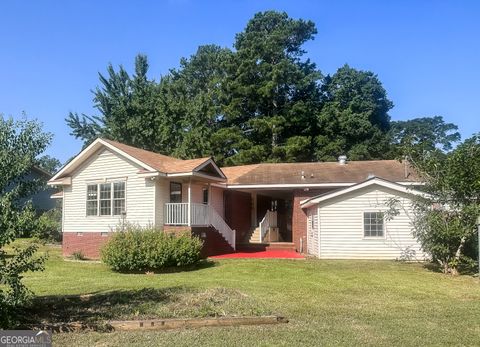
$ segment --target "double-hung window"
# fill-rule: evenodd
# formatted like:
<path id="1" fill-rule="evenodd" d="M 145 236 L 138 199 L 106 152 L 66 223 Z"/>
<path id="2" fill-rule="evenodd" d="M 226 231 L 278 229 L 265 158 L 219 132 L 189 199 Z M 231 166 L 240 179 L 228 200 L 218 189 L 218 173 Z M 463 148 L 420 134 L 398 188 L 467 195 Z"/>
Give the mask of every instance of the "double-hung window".
<path id="1" fill-rule="evenodd" d="M 111 207 L 112 203 L 111 198 L 112 198 L 111 193 L 111 183 L 107 183 L 105 184 L 101 184 L 99 185 L 100 191 L 100 211 L 99 211 L 101 216 L 110 215 L 111 215 Z"/>
<path id="2" fill-rule="evenodd" d="M 98 213 L 98 186 L 97 184 L 87 185 L 87 189 L 86 214 L 88 216 L 96 216 Z"/>
<path id="3" fill-rule="evenodd" d="M 170 182 L 170 203 L 181 203 L 182 201 L 182 184 L 180 183 L 174 182 Z"/>
<path id="4" fill-rule="evenodd" d="M 123 214 L 125 211 L 125 193 L 126 185 L 124 181 L 120 181 L 116 182 L 87 184 L 86 211 L 86 216 L 115 216 Z"/>
<path id="5" fill-rule="evenodd" d="M 364 212 L 364 237 L 384 237 L 384 212 Z"/>

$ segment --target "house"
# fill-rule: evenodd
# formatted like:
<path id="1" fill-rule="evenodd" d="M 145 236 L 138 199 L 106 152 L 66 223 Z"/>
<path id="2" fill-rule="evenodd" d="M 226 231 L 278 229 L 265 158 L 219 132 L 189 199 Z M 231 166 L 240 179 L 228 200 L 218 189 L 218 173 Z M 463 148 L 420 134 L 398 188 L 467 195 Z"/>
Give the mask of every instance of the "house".
<path id="1" fill-rule="evenodd" d="M 53 193 L 55 193 L 55 189 L 52 188 L 45 185 L 52 177 L 52 174 L 37 166 L 34 166 L 26 172 L 22 177 L 22 181 L 28 182 L 33 181 L 38 181 L 42 182 L 42 187 L 36 192 L 22 199 L 20 203 L 24 203 L 28 201 L 31 202 L 33 207 L 37 213 L 41 213 L 52 209 L 56 207 L 56 202 L 50 198 Z M 14 185 L 12 183 L 7 189 L 7 191 L 13 189 Z"/>
<path id="2" fill-rule="evenodd" d="M 232 252 L 240 248 L 276 248 L 289 249 L 326 258 L 398 258 L 411 249 L 421 254 L 417 241 L 404 235 L 411 235 L 411 227 L 401 215 L 402 221 L 395 224 L 395 233 L 390 232 L 393 221 L 388 221 L 383 238 L 379 228 L 386 227 L 376 222 L 382 214 L 364 214 L 386 209 L 385 198 L 398 196 L 407 206 L 411 195 L 419 193 L 413 188 L 421 183 L 407 164 L 392 160 L 372 161 L 347 161 L 343 157 L 339 162 L 271 163 L 219 168 L 212 158 L 183 160 L 166 156 L 105 139 L 97 139 L 51 178 L 50 185 L 62 188 L 63 221 L 63 252 L 65 256 L 81 250 L 87 257 L 97 258 L 101 247 L 111 234 L 128 222 L 145 226 L 152 225 L 172 233 L 187 230 L 203 239 L 205 254 L 210 255 Z"/>

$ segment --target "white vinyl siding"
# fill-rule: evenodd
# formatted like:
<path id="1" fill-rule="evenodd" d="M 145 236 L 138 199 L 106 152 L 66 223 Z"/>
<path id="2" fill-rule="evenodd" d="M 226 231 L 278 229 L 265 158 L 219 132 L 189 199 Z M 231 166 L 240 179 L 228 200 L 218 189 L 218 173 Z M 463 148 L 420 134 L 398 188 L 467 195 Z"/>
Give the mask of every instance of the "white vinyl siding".
<path id="1" fill-rule="evenodd" d="M 226 218 L 224 216 L 224 190 L 223 188 L 211 186 L 210 191 L 209 200 L 210 198 L 210 204 L 222 218 Z"/>
<path id="2" fill-rule="evenodd" d="M 101 150 L 84 163 L 75 173 L 72 177 L 72 185 L 64 188 L 64 202 L 63 231 L 68 232 L 108 232 L 121 223 L 122 216 L 103 215 L 87 216 L 86 207 L 87 188 L 88 184 L 99 184 L 125 181 L 126 188 L 125 199 L 126 221 L 145 226 L 154 223 L 155 183 L 149 179 L 138 177 L 138 172 L 141 168 L 136 164 L 108 150 Z M 111 208 L 115 208 L 115 197 L 114 204 Z M 111 194 L 115 194 L 112 189 Z"/>
<path id="3" fill-rule="evenodd" d="M 318 218 L 317 207 L 310 207 L 307 211 L 307 250 L 308 254 L 318 256 L 319 244 L 319 239 L 318 226 L 319 228 Z"/>
<path id="4" fill-rule="evenodd" d="M 335 259 L 396 259 L 409 252 L 414 251 L 417 259 L 422 260 L 425 256 L 420 247 L 419 243 L 413 238 L 411 220 L 411 201 L 407 195 L 389 189 L 376 186 L 373 186 L 325 201 L 318 206 L 318 213 L 320 221 L 320 232 L 319 236 L 320 242 L 320 258 Z M 388 208 L 385 203 L 391 198 L 397 198 L 401 204 L 400 214 L 389 220 L 384 220 L 384 237 L 364 237 L 364 212 L 385 212 Z"/>

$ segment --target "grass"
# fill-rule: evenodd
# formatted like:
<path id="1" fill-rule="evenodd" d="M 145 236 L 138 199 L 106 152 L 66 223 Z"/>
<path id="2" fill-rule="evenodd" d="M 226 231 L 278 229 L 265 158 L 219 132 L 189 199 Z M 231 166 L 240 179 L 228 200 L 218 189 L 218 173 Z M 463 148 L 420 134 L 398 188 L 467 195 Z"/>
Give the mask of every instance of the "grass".
<path id="1" fill-rule="evenodd" d="M 56 334 L 53 341 L 56 346 L 109 346 L 124 345 L 135 346 L 168 345 L 182 346 L 201 345 L 215 346 L 234 345 L 288 346 L 293 345 L 365 345 L 388 346 L 423 345 L 432 346 L 477 345 L 480 338 L 480 284 L 478 279 L 468 276 L 453 278 L 427 269 L 421 264 L 412 264 L 389 261 L 261 260 L 222 260 L 194 271 L 176 272 L 157 274 L 118 274 L 99 263 L 63 261 L 58 248 L 46 247 L 50 253 L 45 272 L 27 274 L 25 282 L 43 301 L 47 317 L 54 309 L 52 301 L 63 307 L 68 306 L 66 295 L 96 294 L 89 305 L 73 304 L 66 318 L 78 318 L 79 311 L 90 312 L 89 319 L 130 317 L 136 307 L 139 316 L 162 315 L 207 315 L 224 310 L 226 315 L 272 313 L 286 316 L 291 323 L 274 326 L 208 328 L 159 332 L 115 332 L 111 333 L 91 332 Z M 220 300 L 215 303 L 207 303 L 219 294 Z M 258 311 L 251 311 L 253 307 L 258 307 Z"/>

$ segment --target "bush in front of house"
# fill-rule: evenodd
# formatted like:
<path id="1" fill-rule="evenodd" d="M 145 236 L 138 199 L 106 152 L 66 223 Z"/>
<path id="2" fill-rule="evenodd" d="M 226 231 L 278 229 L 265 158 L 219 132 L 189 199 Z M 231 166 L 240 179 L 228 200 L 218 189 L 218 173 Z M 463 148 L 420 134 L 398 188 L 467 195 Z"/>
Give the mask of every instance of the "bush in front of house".
<path id="1" fill-rule="evenodd" d="M 181 233 L 176 235 L 171 235 L 152 227 L 142 228 L 138 226 L 128 225 L 124 231 L 115 232 L 102 249 L 101 252 L 102 261 L 116 271 L 142 271 L 157 270 L 174 267 L 182 267 L 196 264 L 201 258 L 202 241 L 188 232 Z"/>

